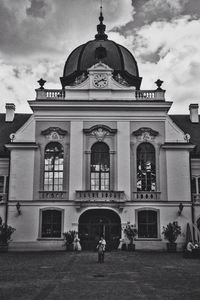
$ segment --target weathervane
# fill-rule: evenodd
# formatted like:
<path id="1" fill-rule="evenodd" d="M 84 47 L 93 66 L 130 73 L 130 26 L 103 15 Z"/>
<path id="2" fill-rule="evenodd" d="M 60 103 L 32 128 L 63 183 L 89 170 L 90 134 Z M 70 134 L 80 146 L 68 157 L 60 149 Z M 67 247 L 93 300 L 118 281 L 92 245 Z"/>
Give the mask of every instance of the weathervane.
<path id="1" fill-rule="evenodd" d="M 106 26 L 103 23 L 104 18 L 103 15 L 102 11 L 103 7 L 103 3 L 102 0 L 100 0 L 100 14 L 99 19 L 100 23 L 97 26 L 97 32 L 98 32 L 95 36 L 96 39 L 99 40 L 106 40 L 108 36 L 105 33 Z"/>

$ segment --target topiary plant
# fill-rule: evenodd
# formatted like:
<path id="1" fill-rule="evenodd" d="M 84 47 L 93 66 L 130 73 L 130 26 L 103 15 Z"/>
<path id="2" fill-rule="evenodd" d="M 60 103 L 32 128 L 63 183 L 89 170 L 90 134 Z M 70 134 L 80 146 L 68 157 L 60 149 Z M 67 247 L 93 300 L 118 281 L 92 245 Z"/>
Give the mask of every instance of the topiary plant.
<path id="1" fill-rule="evenodd" d="M 168 240 L 171 243 L 175 243 L 175 242 L 180 234 L 181 234 L 181 226 L 179 226 L 177 221 L 173 221 L 175 222 L 170 222 L 165 228 L 163 225 L 163 230 L 162 234 L 164 235 L 164 239 Z"/>

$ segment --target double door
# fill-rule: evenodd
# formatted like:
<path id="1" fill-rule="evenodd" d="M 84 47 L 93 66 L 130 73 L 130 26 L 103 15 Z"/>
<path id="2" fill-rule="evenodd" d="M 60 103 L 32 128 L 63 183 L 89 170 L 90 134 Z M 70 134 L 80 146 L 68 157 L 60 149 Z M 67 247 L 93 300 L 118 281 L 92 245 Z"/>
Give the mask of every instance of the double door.
<path id="1" fill-rule="evenodd" d="M 118 219 L 117 218 L 113 218 L 113 216 L 106 212 L 97 211 L 90 215 L 85 218 L 81 218 L 79 224 L 79 237 L 80 237 L 83 250 L 95 250 L 96 247 L 102 235 L 105 239 L 107 244 L 107 250 L 112 250 L 117 248 L 119 244 L 119 240 L 121 236 L 121 225 Z"/>

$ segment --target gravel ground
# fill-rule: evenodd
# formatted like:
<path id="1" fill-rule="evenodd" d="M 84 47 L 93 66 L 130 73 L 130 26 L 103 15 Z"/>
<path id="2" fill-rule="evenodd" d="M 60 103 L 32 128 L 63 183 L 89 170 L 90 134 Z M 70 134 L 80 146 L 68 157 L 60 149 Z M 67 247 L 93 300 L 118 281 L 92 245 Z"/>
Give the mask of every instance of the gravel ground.
<path id="1" fill-rule="evenodd" d="M 146 252 L 134 251 L 136 252 L 117 251 L 106 253 L 104 264 L 97 263 L 97 253 L 91 252 L 72 253 L 64 252 L 9 252 L 0 254 L 0 300 L 47 299 L 52 300 L 69 299 L 102 299 L 121 299 L 175 299 L 179 300 L 200 299 L 200 259 L 187 259 L 183 258 L 181 253 Z"/>

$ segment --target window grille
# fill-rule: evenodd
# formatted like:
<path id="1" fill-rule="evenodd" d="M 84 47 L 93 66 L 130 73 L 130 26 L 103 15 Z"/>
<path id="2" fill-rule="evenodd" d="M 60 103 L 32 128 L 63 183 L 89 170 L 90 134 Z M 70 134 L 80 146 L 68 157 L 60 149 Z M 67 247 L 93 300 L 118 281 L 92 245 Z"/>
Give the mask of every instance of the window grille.
<path id="1" fill-rule="evenodd" d="M 158 231 L 157 228 L 157 212 L 155 211 L 150 210 L 147 210 L 143 211 L 139 211 L 138 214 L 138 238 L 157 238 Z"/>

